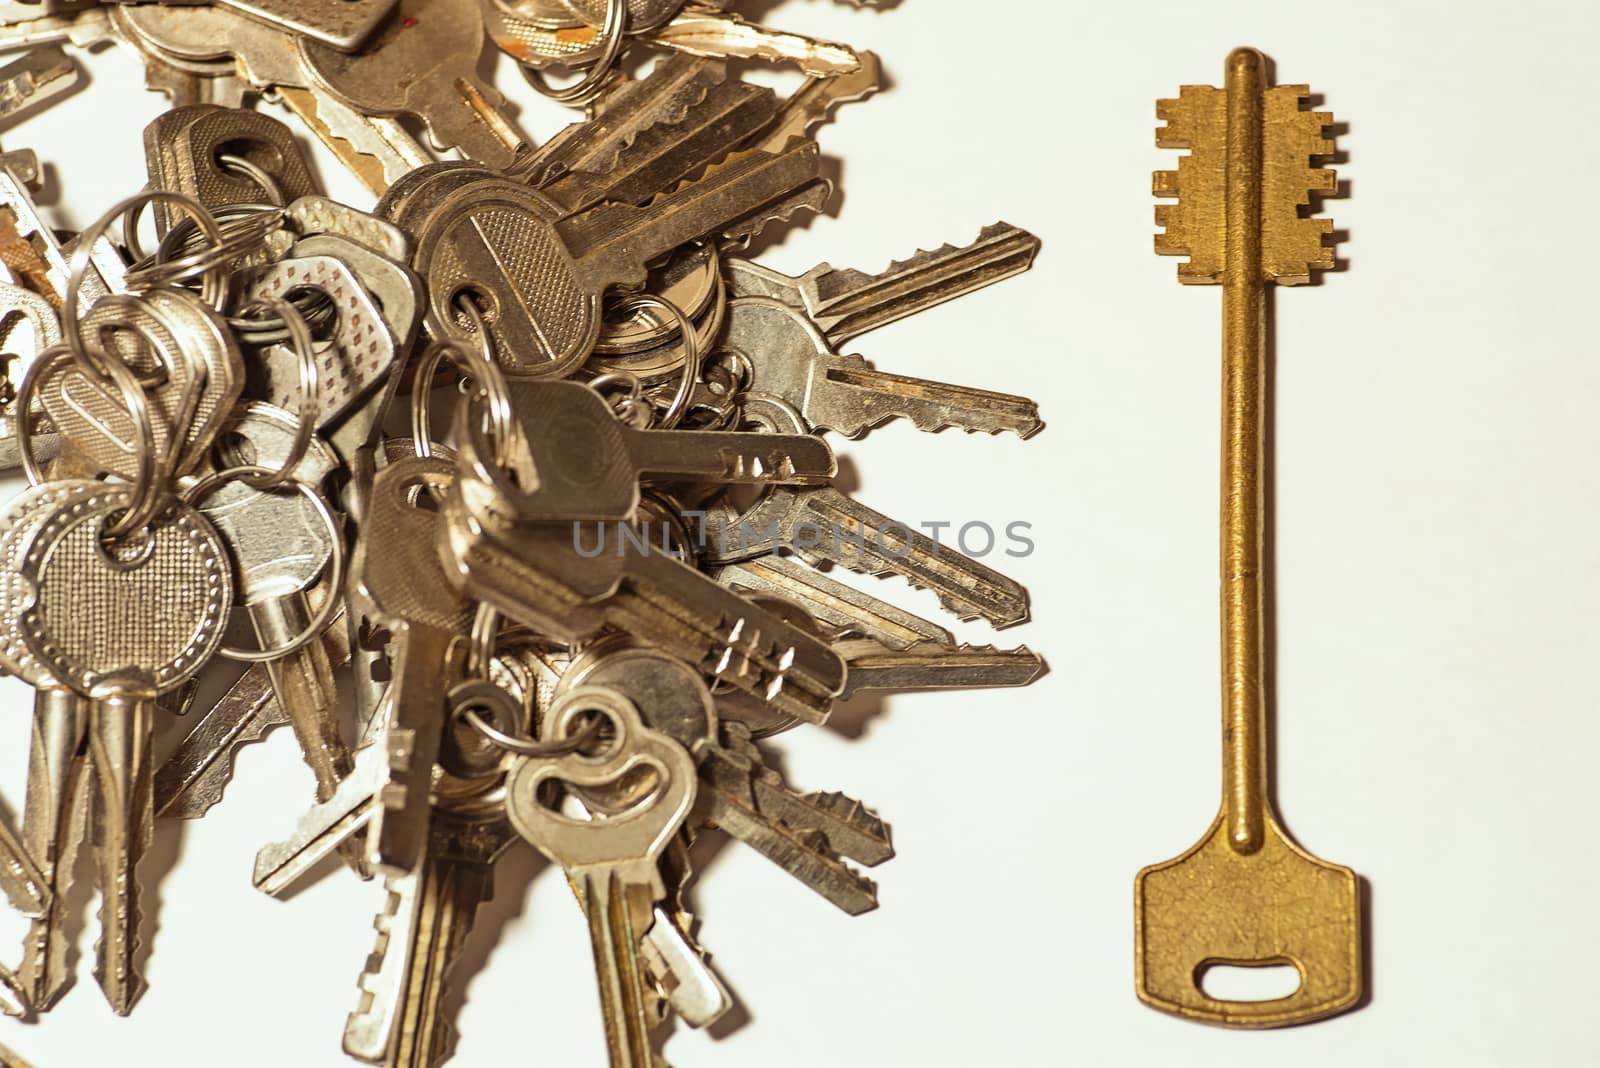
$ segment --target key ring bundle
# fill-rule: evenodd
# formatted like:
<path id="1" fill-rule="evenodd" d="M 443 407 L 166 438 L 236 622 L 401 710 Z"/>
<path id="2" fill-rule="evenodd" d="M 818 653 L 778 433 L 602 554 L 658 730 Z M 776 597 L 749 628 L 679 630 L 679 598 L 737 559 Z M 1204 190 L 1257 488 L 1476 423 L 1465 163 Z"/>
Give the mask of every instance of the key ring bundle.
<path id="1" fill-rule="evenodd" d="M 842 490 L 834 445 L 894 421 L 1031 437 L 1043 424 L 1031 399 L 876 370 L 853 346 L 873 329 L 1027 271 L 1040 242 L 1006 223 L 871 273 L 828 267 L 786 275 L 748 253 L 753 243 L 834 203 L 817 129 L 880 86 L 877 57 L 683 0 L 367 0 L 339 5 L 219 2 L 43 6 L 27 32 L 66 41 L 27 62 L 70 80 L 84 40 L 110 38 L 135 51 L 174 104 L 145 129 L 147 186 L 74 236 L 53 226 L 21 173 L 0 166 L 0 222 L 17 219 L 0 283 L 20 352 L 0 398 L 0 463 L 15 454 L 30 483 L 0 515 L 0 668 L 33 687 L 29 802 L 20 831 L 0 819 L 0 892 L 29 924 L 25 954 L 0 960 L 0 1008 L 41 1024 L 72 986 L 64 946 L 77 935 L 68 902 L 85 811 L 97 813 L 94 882 L 103 898 L 95 975 L 114 1012 L 131 1013 L 143 995 L 140 895 L 165 873 L 141 858 L 152 819 L 198 819 L 225 799 L 240 748 L 287 724 L 307 770 L 303 789 L 284 796 L 282 837 L 259 848 L 250 882 L 275 897 L 319 876 L 373 880 L 379 936 L 339 1045 L 357 1060 L 397 1066 L 443 1063 L 451 1008 L 439 978 L 460 951 L 431 932 L 464 928 L 492 886 L 491 865 L 511 848 L 535 850 L 564 872 L 589 920 L 612 1065 L 652 1064 L 666 1014 L 705 1028 L 733 1007 L 682 905 L 696 837 L 723 832 L 749 843 L 836 908 L 855 915 L 877 907 L 876 885 L 860 871 L 894 855 L 889 826 L 845 794 L 796 791 L 771 759 L 767 738 L 824 724 L 839 703 L 863 692 L 1027 685 L 1045 666 L 1028 646 L 975 645 L 845 575 L 898 577 L 954 619 L 1008 629 L 1029 619 L 1028 591 L 973 549 L 941 543 Z M 585 110 L 534 145 L 479 71 L 490 44 L 518 63 L 544 94 Z M 252 105 L 277 102 L 373 195 L 353 205 L 326 197 L 294 128 Z M 798 68 L 807 80 L 787 95 L 740 77 L 744 58 Z M 149 757 L 159 724 L 183 736 L 159 763 Z M 41 94 L 54 83 L 0 71 L 0 82 Z"/>

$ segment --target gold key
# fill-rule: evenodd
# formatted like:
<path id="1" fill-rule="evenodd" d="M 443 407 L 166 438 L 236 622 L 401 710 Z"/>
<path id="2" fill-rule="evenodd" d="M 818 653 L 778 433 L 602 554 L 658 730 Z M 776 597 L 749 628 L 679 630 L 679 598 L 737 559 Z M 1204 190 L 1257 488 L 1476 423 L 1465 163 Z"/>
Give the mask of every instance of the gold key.
<path id="1" fill-rule="evenodd" d="M 1277 822 L 1269 803 L 1264 701 L 1264 536 L 1265 316 L 1268 284 L 1301 284 L 1334 264 L 1330 221 L 1301 216 L 1313 193 L 1336 190 L 1334 172 L 1310 167 L 1311 158 L 1330 155 L 1334 145 L 1323 136 L 1332 116 L 1301 109 L 1308 86 L 1267 87 L 1264 58 L 1242 47 L 1227 58 L 1225 89 L 1185 85 L 1179 98 L 1158 103 L 1158 147 L 1190 149 L 1177 171 L 1156 172 L 1153 192 L 1179 201 L 1157 208 L 1157 252 L 1190 257 L 1179 269 L 1180 282 L 1223 285 L 1224 430 L 1221 499 L 1221 575 L 1223 710 L 1223 795 L 1220 813 L 1202 840 L 1178 858 L 1143 869 L 1136 879 L 1136 982 L 1139 999 L 1154 1008 L 1193 1020 L 1240 1028 L 1278 1027 L 1324 1018 L 1354 1008 L 1362 994 L 1359 883 L 1352 869 L 1320 861 L 1295 844 Z M 1212 966 L 1261 967 L 1290 964 L 1299 974 L 1299 987 L 1287 996 L 1263 1002 L 1210 998 L 1200 984 Z"/>

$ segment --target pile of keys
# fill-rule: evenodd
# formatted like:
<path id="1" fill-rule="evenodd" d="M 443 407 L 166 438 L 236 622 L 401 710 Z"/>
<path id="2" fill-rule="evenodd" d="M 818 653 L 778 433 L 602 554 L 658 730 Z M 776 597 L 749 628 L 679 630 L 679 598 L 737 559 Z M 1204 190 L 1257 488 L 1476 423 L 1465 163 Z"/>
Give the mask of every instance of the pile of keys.
<path id="1" fill-rule="evenodd" d="M 0 340 L 7 354 L 0 458 L 30 482 L 0 518 L 0 666 L 37 689 L 22 827 L 0 827 L 0 885 L 30 925 L 19 963 L 0 972 L 0 1001 L 11 1014 L 44 1014 L 68 989 L 68 886 L 80 847 L 92 841 L 100 902 L 95 978 L 118 1014 L 139 1000 L 140 890 L 162 874 L 139 866 L 156 817 L 199 818 L 222 799 L 238 748 L 288 723 L 315 778 L 316 795 L 285 799 L 286 834 L 258 852 L 253 884 L 281 895 L 329 855 L 388 890 L 342 1048 L 372 1064 L 438 1065 L 453 1049 L 443 990 L 502 853 L 531 846 L 563 869 L 589 922 L 611 1065 L 660 1065 L 652 1037 L 668 1014 L 705 1027 L 732 1007 L 684 908 L 691 842 L 709 827 L 741 840 L 851 915 L 876 907 L 876 886 L 859 871 L 893 855 L 886 823 L 845 794 L 795 792 L 764 756 L 760 739 L 824 720 L 855 692 L 1026 685 L 1044 670 L 1033 651 L 958 644 L 949 630 L 839 581 L 837 571 L 905 578 L 958 618 L 1007 627 L 1028 619 L 1028 594 L 1012 579 L 841 492 L 829 435 L 854 439 L 891 420 L 1029 437 L 1042 426 L 1028 399 L 888 373 L 841 351 L 854 337 L 1029 269 L 1039 241 L 1006 223 L 871 274 L 822 265 L 795 278 L 741 256 L 753 236 L 823 209 L 830 193 L 813 130 L 879 84 L 874 55 L 763 28 L 704 3 L 598 0 L 289 0 L 101 4 L 0 2 L 0 45 L 32 49 L 0 72 L 0 111 L 9 116 L 70 92 L 79 73 L 72 50 L 110 39 L 137 49 L 173 106 L 145 130 L 149 185 L 78 234 L 61 234 L 31 200 L 38 161 L 12 152 L 0 170 Z M 538 87 L 586 114 L 537 148 L 520 134 L 476 69 L 490 42 L 515 57 Z M 243 103 L 279 99 L 381 198 L 369 213 L 324 197 L 291 128 Z M 733 74 L 733 56 L 797 64 L 808 79 L 786 99 Z M 151 747 L 158 719 L 183 720 L 184 739 L 158 768 Z M 654 65 L 623 64 L 632 49 L 658 47 Z"/>

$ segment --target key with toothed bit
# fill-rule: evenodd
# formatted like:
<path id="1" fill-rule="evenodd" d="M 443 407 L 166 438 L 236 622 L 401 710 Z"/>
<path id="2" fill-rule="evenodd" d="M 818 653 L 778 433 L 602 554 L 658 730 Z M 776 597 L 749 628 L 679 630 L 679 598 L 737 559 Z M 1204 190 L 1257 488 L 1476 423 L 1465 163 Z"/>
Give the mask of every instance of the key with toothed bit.
<path id="1" fill-rule="evenodd" d="M 779 397 L 800 411 L 810 426 L 855 438 L 892 419 L 905 418 L 922 430 L 936 431 L 949 426 L 990 433 L 1010 431 L 1026 439 L 1043 427 L 1035 401 L 1020 397 L 877 371 L 859 356 L 839 355 L 839 347 L 854 337 L 1026 271 L 1040 249 L 1037 237 L 1001 222 L 985 229 L 974 244 L 919 253 L 875 275 L 821 265 L 798 277 L 787 276 L 739 257 L 723 262 L 731 294 L 723 348 L 749 364 L 748 391 Z"/>
<path id="2" fill-rule="evenodd" d="M 707 168 L 704 173 L 643 205 L 608 203 L 566 218 L 558 205 L 522 183 L 485 174 L 450 191 L 416 224 L 417 251 L 413 265 L 430 279 L 429 330 L 436 336 L 456 336 L 477 343 L 476 324 L 461 310 L 461 299 L 470 297 L 482 311 L 497 360 L 510 378 L 549 378 L 567 375 L 589 356 L 600 333 L 602 300 L 608 289 L 643 284 L 649 264 L 691 242 L 714 235 L 744 240 L 800 206 L 820 207 L 828 191 L 815 143 L 801 142 L 776 153 L 739 152 Z"/>
<path id="3" fill-rule="evenodd" d="M 997 628 L 1021 624 L 1029 618 L 1028 593 L 1020 584 L 979 561 L 855 500 L 832 486 L 806 488 L 776 487 L 741 513 L 725 501 L 708 509 L 702 557 L 707 563 L 728 564 L 787 550 L 812 563 L 830 562 L 864 575 L 901 575 L 914 586 L 934 591 L 944 608 L 964 621 L 982 617 Z M 798 412 L 779 400 L 752 394 L 747 397 L 741 409 L 746 420 L 788 436 L 804 429 Z"/>
<path id="4" fill-rule="evenodd" d="M 86 492 L 41 508 L 43 519 L 30 525 L 14 571 L 22 590 L 13 619 L 16 634 L 49 678 L 86 699 L 87 744 L 94 787 L 93 821 L 101 900 L 96 976 L 115 1013 L 126 1016 L 144 986 L 135 957 L 141 913 L 136 868 L 149 840 L 152 821 L 150 747 L 156 698 L 189 680 L 220 646 L 234 591 L 223 542 L 199 511 L 174 498 L 141 534 L 145 552 L 126 540 L 106 546 L 107 525 L 134 505 L 134 491 L 128 486 L 87 482 Z M 118 621 L 112 632 L 92 624 L 95 619 Z"/>
<path id="5" fill-rule="evenodd" d="M 1330 221 L 1305 214 L 1316 194 L 1336 191 L 1335 173 L 1310 165 L 1335 147 L 1325 135 L 1333 117 L 1304 108 L 1308 85 L 1267 86 L 1265 58 L 1243 47 L 1227 56 L 1224 88 L 1184 85 L 1178 98 L 1158 102 L 1157 146 L 1189 150 L 1176 171 L 1156 172 L 1153 192 L 1178 202 L 1157 207 L 1157 252 L 1188 257 L 1177 273 L 1183 283 L 1223 285 L 1223 433 L 1221 503 L 1221 576 L 1223 711 L 1223 793 L 1220 811 L 1200 841 L 1178 858 L 1142 869 L 1136 878 L 1135 977 L 1139 999 L 1153 1008 L 1190 1020 L 1241 1028 L 1289 1027 L 1355 1008 L 1363 994 L 1359 880 L 1350 868 L 1321 861 L 1294 843 L 1276 820 L 1270 801 L 1265 709 L 1267 549 L 1267 300 L 1271 285 L 1297 285 L 1334 265 Z M 1206 994 L 1201 981 L 1209 966 L 1293 965 L 1300 978 L 1294 993 L 1266 1001 L 1224 1000 Z"/>

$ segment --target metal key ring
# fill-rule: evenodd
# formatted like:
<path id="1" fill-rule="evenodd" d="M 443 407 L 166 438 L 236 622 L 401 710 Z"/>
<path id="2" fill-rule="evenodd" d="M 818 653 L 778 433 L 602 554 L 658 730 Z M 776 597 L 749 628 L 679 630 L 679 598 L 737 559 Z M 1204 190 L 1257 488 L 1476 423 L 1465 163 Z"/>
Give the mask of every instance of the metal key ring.
<path id="1" fill-rule="evenodd" d="M 156 490 L 156 446 L 148 399 L 133 373 L 127 366 L 107 356 L 105 362 L 108 375 L 122 394 L 135 429 L 135 471 L 133 504 L 117 521 L 106 528 L 107 537 L 118 539 L 146 526 L 159 510 L 162 502 Z M 43 381 L 63 363 L 75 358 L 64 341 L 43 350 L 25 373 L 17 394 L 19 452 L 24 472 L 30 484 L 36 486 L 47 480 L 33 452 L 32 439 L 34 433 L 33 400 Z"/>
<path id="2" fill-rule="evenodd" d="M 487 421 L 494 434 L 496 461 L 503 466 L 508 462 L 517 431 L 507 385 L 497 365 L 484 358 L 483 353 L 454 338 L 442 338 L 432 344 L 418 363 L 413 382 L 411 401 L 411 418 L 414 447 L 418 458 L 428 458 L 432 455 L 431 420 L 428 404 L 432 381 L 443 358 L 448 355 L 456 365 L 476 381 L 479 394 L 488 404 Z"/>
<path id="3" fill-rule="evenodd" d="M 647 309 L 652 309 L 665 313 L 677 326 L 681 336 L 684 353 L 684 365 L 677 390 L 669 407 L 655 424 L 655 429 L 668 430 L 676 428 L 686 413 L 693 386 L 699 379 L 702 361 L 702 351 L 695 327 L 686 314 L 675 304 L 658 295 L 646 293 L 627 298 L 618 306 L 625 312 Z"/>
<path id="4" fill-rule="evenodd" d="M 138 252 L 137 226 L 144 209 L 159 202 L 175 206 L 194 221 L 215 245 L 223 242 L 223 234 L 214 216 L 195 200 L 183 194 L 161 190 L 149 190 L 126 199 L 114 206 L 80 234 L 69 262 L 68 280 L 61 315 L 64 340 L 73 354 L 86 366 L 97 366 L 83 339 L 79 323 L 82 312 L 82 288 L 91 267 L 94 247 L 119 219 L 123 221 L 124 241 L 131 241 L 130 248 Z M 224 310 L 228 296 L 228 275 L 222 263 L 202 275 L 202 298 L 219 312 Z"/>
<path id="5" fill-rule="evenodd" d="M 473 707 L 465 704 L 455 713 L 486 739 L 508 751 L 523 756 L 537 758 L 552 758 L 582 751 L 600 736 L 606 721 L 603 716 L 597 716 L 573 734 L 555 742 L 543 742 L 510 734 L 501 730 L 488 721 Z"/>
<path id="6" fill-rule="evenodd" d="M 220 169 L 224 172 L 243 176 L 254 182 L 265 192 L 272 203 L 281 208 L 285 206 L 286 202 L 281 185 L 263 168 L 243 157 L 235 154 L 220 153 L 215 157 Z"/>
<path id="7" fill-rule="evenodd" d="M 531 86 L 542 95 L 558 103 L 581 108 L 598 96 L 616 65 L 624 44 L 627 15 L 627 0 L 608 0 L 607 14 L 600 39 L 603 43 L 600 55 L 586 68 L 577 82 L 567 86 L 558 88 L 551 85 L 542 72 L 531 66 L 521 65 L 522 73 Z"/>
<path id="8" fill-rule="evenodd" d="M 648 412 L 642 383 L 638 376 L 624 371 L 602 373 L 585 383 L 592 389 L 604 396 L 604 391 L 610 386 L 624 386 L 628 392 L 615 403 L 607 399 L 618 418 L 629 425 L 639 425 L 633 418 L 635 412 L 642 411 Z M 653 414 L 646 414 L 642 428 L 647 428 L 653 420 Z"/>
<path id="9" fill-rule="evenodd" d="M 277 297 L 251 301 L 238 311 L 242 317 L 256 310 L 276 312 L 286 325 L 297 357 L 300 391 L 299 402 L 293 413 L 297 421 L 296 433 L 289 452 L 275 476 L 258 480 L 250 485 L 257 490 L 271 490 L 283 485 L 294 477 L 293 472 L 308 452 L 314 439 L 321 414 L 320 375 L 311 331 L 298 310 L 287 299 Z"/>
<path id="10" fill-rule="evenodd" d="M 346 552 L 341 524 L 330 506 L 318 490 L 303 480 L 291 478 L 272 486 L 263 487 L 262 480 L 273 478 L 279 472 L 257 465 L 238 465 L 214 472 L 199 479 L 183 492 L 184 502 L 193 505 L 228 481 L 237 479 L 252 488 L 274 493 L 289 487 L 303 494 L 311 503 L 330 534 L 332 548 L 327 577 L 330 593 L 301 634 L 278 648 L 251 650 L 222 646 L 217 651 L 218 655 L 240 662 L 253 663 L 274 661 L 295 653 L 319 639 L 342 609 L 346 562 Z"/>

